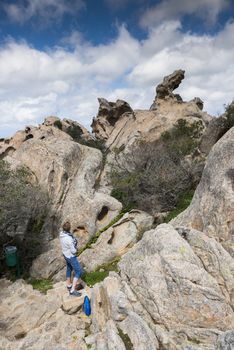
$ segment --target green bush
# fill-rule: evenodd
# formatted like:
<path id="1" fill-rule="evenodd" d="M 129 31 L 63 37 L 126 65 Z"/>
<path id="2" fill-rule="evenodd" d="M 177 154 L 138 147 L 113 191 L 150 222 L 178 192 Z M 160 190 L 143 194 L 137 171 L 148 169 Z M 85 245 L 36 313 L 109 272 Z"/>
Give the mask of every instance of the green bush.
<path id="1" fill-rule="evenodd" d="M 87 272 L 83 275 L 82 279 L 91 287 L 98 283 L 102 281 L 108 276 L 110 271 L 113 271 L 118 272 L 118 268 L 117 265 L 120 259 L 120 257 L 116 257 L 116 258 L 109 262 L 104 264 L 100 265 L 96 271 L 90 272 L 89 273 Z"/>
<path id="2" fill-rule="evenodd" d="M 72 137 L 74 141 L 79 142 L 81 140 L 81 136 L 83 133 L 81 127 L 77 126 L 79 125 L 73 124 L 75 125 L 72 125 L 68 127 L 66 132 Z"/>
<path id="3" fill-rule="evenodd" d="M 191 190 L 181 195 L 178 200 L 176 207 L 168 214 L 165 220 L 166 224 L 167 223 L 176 217 L 187 208 L 190 204 L 192 200 L 194 194 L 194 190 Z"/>
<path id="4" fill-rule="evenodd" d="M 30 265 L 32 260 L 41 252 L 42 246 L 42 238 L 41 233 L 45 220 L 45 218 L 49 210 L 49 204 L 48 195 L 42 190 L 38 184 L 34 183 L 32 175 L 28 169 L 23 167 L 11 170 L 7 162 L 1 159 L 0 164 L 0 244 L 2 245 L 7 244 L 16 245 L 20 254 L 20 258 L 23 263 L 24 269 L 27 270 Z"/>
<path id="5" fill-rule="evenodd" d="M 54 126 L 61 130 L 62 130 L 62 122 L 59 120 L 57 120 L 54 122 Z"/>
<path id="6" fill-rule="evenodd" d="M 192 169 L 189 164 L 185 162 L 185 156 L 193 153 L 197 145 L 203 129 L 203 125 L 200 120 L 190 124 L 185 120 L 179 119 L 172 129 L 163 133 L 159 141 L 151 143 L 140 142 L 137 148 L 124 156 L 122 164 L 117 154 L 111 167 L 110 178 L 113 189 L 111 195 L 122 202 L 124 208 L 133 208 L 133 207 L 151 212 L 173 210 L 182 194 L 194 187 L 195 180 L 193 177 Z"/>

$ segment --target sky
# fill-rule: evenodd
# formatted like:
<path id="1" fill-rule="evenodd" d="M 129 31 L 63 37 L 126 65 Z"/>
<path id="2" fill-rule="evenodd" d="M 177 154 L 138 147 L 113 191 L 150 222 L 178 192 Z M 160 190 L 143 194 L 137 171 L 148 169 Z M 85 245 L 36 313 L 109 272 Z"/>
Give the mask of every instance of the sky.
<path id="1" fill-rule="evenodd" d="M 76 120 L 88 129 L 98 110 L 98 97 L 103 97 L 110 101 L 124 99 L 135 109 L 149 109 L 155 96 L 155 88 L 165 76 L 177 69 L 185 69 L 185 79 L 177 90 L 185 101 L 199 96 L 204 102 L 204 110 L 215 116 L 222 114 L 225 106 L 234 99 L 234 0 L 17 0 L 0 0 L 0 137 L 9 137 L 17 130 L 22 129 L 27 125 L 36 125 L 43 122 L 44 118 L 51 115 Z"/>

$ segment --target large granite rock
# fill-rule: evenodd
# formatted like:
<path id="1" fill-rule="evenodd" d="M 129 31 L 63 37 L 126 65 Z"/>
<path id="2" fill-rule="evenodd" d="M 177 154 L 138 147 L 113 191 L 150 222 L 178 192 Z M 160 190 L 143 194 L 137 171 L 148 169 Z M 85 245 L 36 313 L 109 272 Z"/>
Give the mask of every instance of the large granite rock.
<path id="1" fill-rule="evenodd" d="M 231 344 L 230 332 L 234 325 L 233 300 L 234 280 L 234 263 L 233 259 L 216 240 L 207 236 L 201 232 L 181 227 L 176 230 L 171 225 L 163 224 L 145 233 L 143 239 L 124 255 L 119 263 L 120 275 L 113 273 L 100 284 L 95 286 L 92 295 L 93 320 L 91 330 L 94 335 L 105 333 L 105 325 L 109 320 L 113 320 L 118 328 L 128 335 L 132 348 L 136 349 L 205 350 L 216 350 L 219 343 Z"/>
<path id="2" fill-rule="evenodd" d="M 104 227 L 117 215 L 122 208 L 122 204 L 110 196 L 96 191 L 96 186 L 102 167 L 102 154 L 99 150 L 85 146 L 73 141 L 67 134 L 55 127 L 45 126 L 41 126 L 48 131 L 50 127 L 53 132 L 41 138 L 32 138 L 23 143 L 10 155 L 3 158 L 10 163 L 12 167 L 22 165 L 28 167 L 33 175 L 33 179 L 49 194 L 50 200 L 50 210 L 48 215 L 45 220 L 42 237 L 45 253 L 33 263 L 32 271 L 34 278 L 47 278 L 58 272 L 64 265 L 61 255 L 60 245 L 55 242 L 50 243 L 51 240 L 57 237 L 60 226 L 63 222 L 68 220 L 71 222 L 72 230 L 79 241 L 79 247 L 84 246 L 95 233 L 100 229 Z M 61 139 L 58 135 L 62 135 Z M 25 236 L 21 234 L 22 238 Z"/>
<path id="3" fill-rule="evenodd" d="M 5 350 L 41 350 L 50 349 L 56 350 L 69 349 L 73 350 L 78 349 L 83 350 L 87 349 L 84 339 L 86 335 L 85 329 L 89 329 L 90 319 L 84 317 L 83 312 L 77 312 L 83 301 L 83 297 L 77 298 L 67 296 L 67 292 L 65 283 L 59 283 L 55 285 L 53 289 L 48 291 L 45 295 L 31 288 L 33 287 L 20 280 L 14 283 L 1 283 L 0 300 L 1 300 L 0 311 L 1 315 L 0 332 L 0 348 Z M 67 314 L 72 310 L 77 313 L 71 315 Z M 66 313 L 61 309 L 66 308 Z"/>
<path id="4" fill-rule="evenodd" d="M 187 226 L 199 230 L 216 239 L 233 255 L 234 253 L 234 218 L 233 214 L 234 202 L 234 126 L 215 144 L 208 157 L 201 180 L 196 190 L 192 201 L 189 207 L 175 219 L 171 222 L 175 226 Z"/>
<path id="5" fill-rule="evenodd" d="M 153 221 L 153 217 L 150 215 L 144 212 L 136 210 L 132 210 L 131 212 L 125 214 L 118 222 L 108 229 L 101 234 L 96 243 L 92 245 L 91 249 L 86 249 L 79 257 L 79 259 L 83 264 L 87 272 L 93 271 L 103 264 L 107 263 L 113 260 L 114 258 L 122 256 L 125 253 L 140 239 L 144 232 L 148 230 L 152 227 Z"/>
<path id="6" fill-rule="evenodd" d="M 95 193 L 95 183 L 99 175 L 102 164 L 102 155 L 99 150 L 81 145 L 69 139 L 60 139 L 54 136 L 52 136 L 39 140 L 30 139 L 27 143 L 22 144 L 20 148 L 13 153 L 11 157 L 4 158 L 13 164 L 21 164 L 26 166 L 31 170 L 39 184 L 47 191 L 51 199 L 52 212 L 54 212 L 57 221 L 59 217 L 59 222 L 52 222 L 57 229 L 59 224 L 65 220 L 69 220 L 72 225 L 72 230 L 76 230 L 77 234 L 82 233 L 85 242 L 101 227 L 116 216 L 121 208 L 121 204 L 112 197 L 101 194 Z"/>

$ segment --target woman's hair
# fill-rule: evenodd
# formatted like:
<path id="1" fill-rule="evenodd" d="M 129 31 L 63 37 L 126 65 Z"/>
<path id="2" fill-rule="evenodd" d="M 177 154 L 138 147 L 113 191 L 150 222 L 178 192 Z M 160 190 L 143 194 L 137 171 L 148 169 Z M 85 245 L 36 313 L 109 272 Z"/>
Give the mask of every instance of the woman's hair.
<path id="1" fill-rule="evenodd" d="M 70 222 L 66 221 L 63 225 L 62 227 L 64 231 L 70 232 L 69 231 L 71 230 L 71 226 Z"/>

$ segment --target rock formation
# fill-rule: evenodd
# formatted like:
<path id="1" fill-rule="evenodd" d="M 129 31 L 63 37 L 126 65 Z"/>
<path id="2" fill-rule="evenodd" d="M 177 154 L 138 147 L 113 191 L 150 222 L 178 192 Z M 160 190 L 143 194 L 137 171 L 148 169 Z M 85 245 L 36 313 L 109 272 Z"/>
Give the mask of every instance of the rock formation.
<path id="1" fill-rule="evenodd" d="M 92 339 L 97 349 L 101 337 L 103 344 L 107 344 L 105 326 L 110 319 L 114 321 L 117 329 L 121 329 L 123 333 L 128 335 L 133 349 L 179 349 L 205 349 L 216 350 L 218 339 L 228 331 L 233 329 L 234 321 L 233 305 L 234 269 L 233 260 L 218 242 L 201 232 L 193 230 L 175 230 L 171 225 L 163 224 L 145 233 L 143 239 L 128 252 L 124 256 L 119 264 L 120 270 L 120 275 L 113 273 L 102 283 L 95 286 L 92 296 L 93 318 L 91 330 L 97 336 Z"/>
<path id="2" fill-rule="evenodd" d="M 115 125 L 118 120 L 124 116 L 127 118 L 131 115 L 133 115 L 133 111 L 127 102 L 122 100 L 118 100 L 114 103 L 115 102 L 109 102 L 103 98 L 98 98 L 99 104 L 99 109 L 97 117 L 93 119 L 91 126 L 96 137 L 103 140 L 108 140 L 111 133 L 115 128 Z"/>
<path id="3" fill-rule="evenodd" d="M 181 82 L 184 78 L 185 72 L 184 70 L 176 70 L 171 74 L 165 77 L 164 76 L 163 82 L 159 84 L 156 88 L 156 95 L 155 100 L 150 108 L 152 110 L 157 109 L 158 100 L 162 99 L 166 99 L 171 98 L 169 99 L 174 99 L 177 101 L 181 101 L 182 103 L 182 99 L 179 94 L 174 94 L 173 91 L 177 88 L 178 88 Z"/>
<path id="4" fill-rule="evenodd" d="M 200 120 L 203 124 L 205 128 L 212 119 L 206 112 L 202 112 L 202 102 L 198 97 L 189 102 L 184 102 L 180 99 L 176 98 L 172 92 L 181 82 L 184 77 L 184 71 L 179 70 L 164 78 L 163 83 L 158 85 L 156 89 L 157 93 L 155 100 L 153 104 L 156 107 L 151 107 L 150 111 L 144 110 L 132 110 L 130 106 L 125 102 L 119 100 L 115 103 L 109 102 L 104 99 L 99 99 L 100 107 L 97 117 L 93 121 L 92 126 L 95 136 L 105 141 L 106 147 L 111 150 L 116 149 L 127 149 L 138 142 L 151 142 L 159 139 L 163 132 L 168 130 L 180 119 L 185 119 L 191 123 Z"/>
<path id="5" fill-rule="evenodd" d="M 24 130 L 16 132 L 15 135 L 10 138 L 6 138 L 0 139 L 0 159 L 4 158 L 8 155 L 12 155 L 22 144 L 28 140 L 32 139 L 37 140 L 42 140 L 48 137 L 53 136 L 59 139 L 72 139 L 70 135 L 75 130 L 77 137 L 79 136 L 80 140 L 90 140 L 93 138 L 90 134 L 87 129 L 86 129 L 78 123 L 74 121 L 67 119 L 60 120 L 58 117 L 52 117 L 46 117 L 42 124 L 37 127 L 33 126 L 26 126 Z"/>
<path id="6" fill-rule="evenodd" d="M 79 259 L 84 265 L 87 272 L 94 271 L 101 265 L 111 261 L 117 257 L 119 257 L 126 253 L 141 237 L 142 233 L 146 231 L 152 227 L 153 222 L 153 218 L 148 214 L 137 210 L 133 210 L 124 215 L 120 220 L 106 231 L 102 233 L 96 243 L 92 245 L 91 249 L 86 249 L 79 257 Z"/>
<path id="7" fill-rule="evenodd" d="M 191 204 L 187 209 L 172 222 L 175 227 L 178 225 L 190 227 L 206 233 L 208 236 L 213 237 L 218 241 L 234 256 L 234 244 L 233 240 L 234 224 L 233 207 L 234 209 L 234 156 L 232 151 L 234 148 L 234 128 L 231 128 L 213 147 L 208 157 L 204 171 L 200 182 L 197 188 Z"/>

